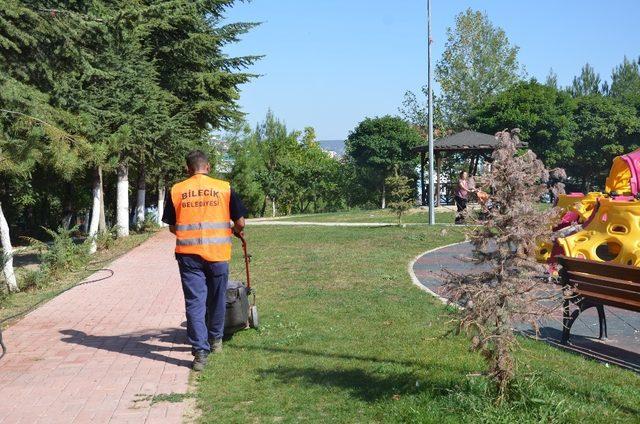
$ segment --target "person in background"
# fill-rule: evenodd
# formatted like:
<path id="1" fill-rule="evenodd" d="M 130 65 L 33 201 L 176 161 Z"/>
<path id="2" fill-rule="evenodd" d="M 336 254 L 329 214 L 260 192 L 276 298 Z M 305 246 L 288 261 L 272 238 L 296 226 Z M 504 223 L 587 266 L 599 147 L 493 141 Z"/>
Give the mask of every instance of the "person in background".
<path id="1" fill-rule="evenodd" d="M 457 209 L 457 214 L 455 220 L 455 224 L 460 224 L 464 222 L 464 212 L 467 206 L 469 193 L 476 191 L 474 183 L 471 187 L 468 174 L 466 171 L 461 171 L 459 175 L 459 179 L 457 187 L 455 193 L 454 199 Z"/>
<path id="2" fill-rule="evenodd" d="M 201 151 L 197 150 L 189 153 L 186 158 L 187 171 L 189 178 L 173 186 L 167 198 L 162 220 L 170 226 L 170 230 L 176 237 L 175 255 L 179 268 L 185 300 L 187 323 L 187 335 L 194 356 L 193 367 L 194 371 L 201 371 L 206 366 L 209 353 L 221 353 L 226 307 L 226 294 L 231 254 L 232 234 L 242 237 L 245 224 L 246 209 L 228 182 L 208 177 L 211 168 L 207 156 Z"/>

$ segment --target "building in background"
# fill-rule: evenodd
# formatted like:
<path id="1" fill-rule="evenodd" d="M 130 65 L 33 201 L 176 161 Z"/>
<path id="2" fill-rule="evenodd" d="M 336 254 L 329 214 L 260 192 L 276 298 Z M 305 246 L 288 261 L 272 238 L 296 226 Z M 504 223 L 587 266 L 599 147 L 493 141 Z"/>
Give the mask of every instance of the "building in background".
<path id="1" fill-rule="evenodd" d="M 326 151 L 333 158 L 339 159 L 344 156 L 345 150 L 345 140 L 319 140 L 318 143 L 324 151 Z"/>

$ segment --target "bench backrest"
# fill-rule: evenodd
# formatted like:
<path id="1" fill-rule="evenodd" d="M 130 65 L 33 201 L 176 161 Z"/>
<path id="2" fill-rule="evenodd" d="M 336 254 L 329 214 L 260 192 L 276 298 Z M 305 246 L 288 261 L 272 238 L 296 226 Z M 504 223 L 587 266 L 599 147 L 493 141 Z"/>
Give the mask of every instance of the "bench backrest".
<path id="1" fill-rule="evenodd" d="M 558 261 L 563 268 L 561 272 L 563 283 L 572 286 L 576 294 L 614 307 L 640 312 L 640 268 L 624 265 L 605 262 L 600 262 L 563 256 L 557 256 Z"/>

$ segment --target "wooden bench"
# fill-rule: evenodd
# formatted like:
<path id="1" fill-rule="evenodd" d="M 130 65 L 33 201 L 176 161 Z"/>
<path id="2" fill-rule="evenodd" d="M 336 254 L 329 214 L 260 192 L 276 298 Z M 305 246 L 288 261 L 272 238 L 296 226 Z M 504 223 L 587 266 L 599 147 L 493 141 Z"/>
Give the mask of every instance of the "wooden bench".
<path id="1" fill-rule="evenodd" d="M 563 327 L 562 344 L 566 343 L 570 336 L 571 327 L 581 312 L 592 307 L 597 309 L 599 320 L 599 338 L 607 337 L 607 330 L 604 306 L 611 306 L 631 311 L 640 312 L 640 268 L 606 262 L 600 262 L 563 256 L 558 256 L 558 262 L 562 267 L 560 271 L 560 282 L 565 288 L 565 297 L 563 301 Z M 577 308 L 570 314 L 570 303 L 574 303 Z"/>

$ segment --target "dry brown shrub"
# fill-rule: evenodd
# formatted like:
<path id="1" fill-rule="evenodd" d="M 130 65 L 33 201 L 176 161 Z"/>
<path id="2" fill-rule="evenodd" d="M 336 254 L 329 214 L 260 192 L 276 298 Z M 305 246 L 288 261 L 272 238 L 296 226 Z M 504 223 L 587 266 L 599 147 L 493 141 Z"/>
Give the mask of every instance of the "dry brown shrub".
<path id="1" fill-rule="evenodd" d="M 548 240 L 551 235 L 550 224 L 557 213 L 552 209 L 543 210 L 539 205 L 539 199 L 548 189 L 546 183 L 550 175 L 532 151 L 518 152 L 518 130 L 498 132 L 496 136 L 500 142 L 499 148 L 492 154 L 493 161 L 490 173 L 478 181 L 483 189 L 491 193 L 490 206 L 478 217 L 469 212 L 467 222 L 478 224 L 470 228 L 467 235 L 473 247 L 473 257 L 468 259 L 487 271 L 469 275 L 450 274 L 445 285 L 451 301 L 464 307 L 456 319 L 456 330 L 470 335 L 472 349 L 481 353 L 488 363 L 488 374 L 496 385 L 498 403 L 504 399 L 516 369 L 514 354 L 517 344 L 514 326 L 528 322 L 537 332 L 539 318 L 549 315 L 551 310 L 557 308 L 557 289 L 545 279 L 540 278 L 546 270 L 535 261 L 536 239 Z"/>

